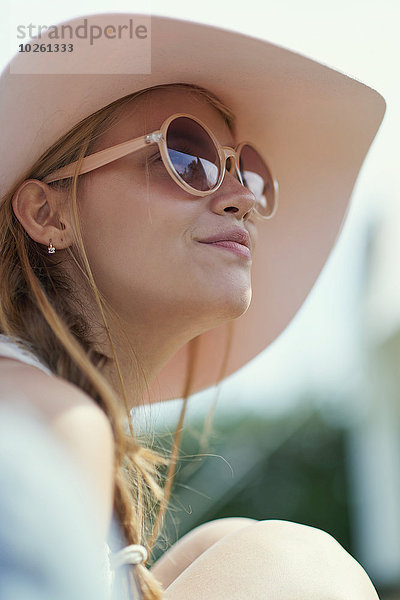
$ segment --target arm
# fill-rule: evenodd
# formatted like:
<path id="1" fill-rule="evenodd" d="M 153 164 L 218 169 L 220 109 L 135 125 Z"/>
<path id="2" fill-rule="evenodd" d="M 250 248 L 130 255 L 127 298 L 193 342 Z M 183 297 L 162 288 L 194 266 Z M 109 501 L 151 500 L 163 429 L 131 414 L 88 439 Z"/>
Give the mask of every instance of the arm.
<path id="1" fill-rule="evenodd" d="M 35 367 L 14 359 L 2 358 L 0 362 L 0 395 L 7 397 L 22 397 L 36 409 L 55 435 L 66 448 L 82 472 L 84 479 L 88 484 L 86 493 L 93 496 L 92 505 L 98 515 L 100 534 L 105 541 L 112 516 L 114 469 L 114 444 L 111 426 L 107 417 L 91 398 L 76 386 L 63 379 L 50 376 Z"/>

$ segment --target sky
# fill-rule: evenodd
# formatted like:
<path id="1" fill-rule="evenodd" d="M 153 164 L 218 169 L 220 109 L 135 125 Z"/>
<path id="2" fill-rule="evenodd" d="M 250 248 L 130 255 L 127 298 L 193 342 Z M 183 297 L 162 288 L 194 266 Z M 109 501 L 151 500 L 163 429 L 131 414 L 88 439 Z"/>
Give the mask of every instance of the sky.
<path id="1" fill-rule="evenodd" d="M 373 295 L 377 314 L 386 315 L 386 325 L 388 332 L 400 322 L 400 289 L 397 280 L 397 265 L 400 258 L 399 158 L 398 137 L 400 130 L 400 100 L 398 24 L 400 20 L 400 3 L 396 0 L 317 0 L 273 0 L 220 3 L 211 0 L 189 3 L 173 0 L 147 2 L 70 0 L 66 4 L 40 1 L 3 0 L 3 17 L 0 27 L 0 68 L 4 66 L 16 49 L 13 24 L 32 22 L 54 24 L 66 18 L 100 11 L 119 12 L 132 11 L 145 12 L 146 8 L 156 14 L 165 14 L 220 26 L 265 39 L 299 52 L 355 77 L 380 92 L 388 103 L 384 121 L 365 161 L 353 193 L 351 209 L 341 235 L 320 277 L 302 308 L 289 326 L 271 346 L 223 384 L 219 402 L 221 410 L 232 405 L 248 409 L 250 396 L 254 410 L 280 411 L 290 407 L 300 388 L 335 389 L 351 384 L 359 358 L 358 332 L 360 327 L 367 327 L 359 319 L 360 307 L 359 284 L 361 280 L 365 234 L 368 226 L 379 220 L 387 232 L 375 268 L 376 288 Z M 201 411 L 207 406 L 212 395 L 203 393 L 192 397 L 191 406 Z M 169 402 L 155 410 L 175 418 L 174 402 Z M 380 327 L 383 319 L 376 318 L 371 327 Z"/>

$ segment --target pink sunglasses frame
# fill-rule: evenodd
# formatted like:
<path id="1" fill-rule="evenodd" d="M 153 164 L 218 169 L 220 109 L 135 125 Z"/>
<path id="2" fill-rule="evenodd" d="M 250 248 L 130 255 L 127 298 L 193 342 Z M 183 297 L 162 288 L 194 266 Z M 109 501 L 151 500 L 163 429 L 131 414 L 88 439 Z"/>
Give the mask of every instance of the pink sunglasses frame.
<path id="1" fill-rule="evenodd" d="M 159 130 L 150 133 L 91 154 L 83 158 L 79 174 L 84 174 L 146 147 L 150 144 L 157 143 L 159 148 L 163 163 L 172 179 L 183 189 L 193 195 L 203 197 L 217 191 L 223 181 L 226 171 L 226 160 L 231 157 L 230 166 L 227 172 L 231 173 L 235 170 L 240 182 L 244 185 L 238 165 L 242 148 L 247 145 L 256 151 L 261 158 L 261 152 L 252 144 L 248 142 L 241 142 L 235 149 L 227 146 L 221 146 L 214 134 L 200 119 L 185 113 L 176 113 L 167 118 L 162 124 Z M 217 150 L 221 166 L 220 172 L 216 185 L 210 190 L 203 191 L 190 187 L 177 173 L 170 159 L 166 142 L 166 135 L 169 124 L 178 117 L 188 117 L 203 127 L 212 140 Z M 43 183 L 50 183 L 63 179 L 73 177 L 78 160 L 57 170 L 43 178 Z M 274 204 L 271 214 L 263 215 L 255 208 L 256 215 L 263 220 L 271 219 L 276 213 L 278 206 L 279 185 L 264 159 L 262 159 L 272 183 Z"/>

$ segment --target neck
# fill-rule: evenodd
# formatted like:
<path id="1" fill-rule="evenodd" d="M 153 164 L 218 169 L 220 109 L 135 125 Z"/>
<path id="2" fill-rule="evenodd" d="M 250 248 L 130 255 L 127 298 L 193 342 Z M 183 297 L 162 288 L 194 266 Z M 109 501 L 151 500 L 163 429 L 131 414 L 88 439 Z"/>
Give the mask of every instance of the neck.
<path id="1" fill-rule="evenodd" d="M 126 391 L 126 401 L 128 410 L 135 406 L 146 403 L 147 392 L 163 367 L 174 354 L 191 339 L 200 334 L 204 329 L 199 328 L 195 329 L 191 319 L 186 323 L 181 314 L 178 319 L 175 308 L 170 315 L 162 315 L 162 318 L 154 318 L 150 314 L 147 319 L 143 318 L 137 319 L 135 323 L 128 323 L 119 319 L 118 324 L 114 322 L 107 316 L 119 366 L 119 371 L 109 341 L 98 344 L 97 348 L 112 359 L 104 370 L 104 374 L 114 390 L 118 395 L 123 403 L 125 403 L 121 387 L 121 377 Z"/>

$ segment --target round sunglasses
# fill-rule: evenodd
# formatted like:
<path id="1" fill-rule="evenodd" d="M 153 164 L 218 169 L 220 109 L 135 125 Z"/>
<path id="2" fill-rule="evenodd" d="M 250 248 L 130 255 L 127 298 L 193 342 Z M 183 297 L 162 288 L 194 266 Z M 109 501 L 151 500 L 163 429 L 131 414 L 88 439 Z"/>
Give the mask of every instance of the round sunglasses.
<path id="1" fill-rule="evenodd" d="M 222 184 L 226 170 L 231 174 L 236 174 L 241 184 L 253 193 L 256 201 L 254 207 L 256 215 L 262 219 L 269 219 L 273 217 L 278 207 L 278 183 L 259 151 L 250 142 L 241 142 L 235 149 L 221 145 L 211 130 L 196 117 L 182 113 L 169 116 L 158 130 L 100 151 L 84 157 L 81 163 L 79 174 L 84 174 L 129 154 L 145 148 L 149 144 L 157 144 L 159 149 L 162 161 L 171 178 L 183 189 L 193 195 L 202 197 L 215 192 Z M 76 161 L 55 171 L 44 178 L 43 182 L 48 183 L 72 177 L 78 161 Z"/>

